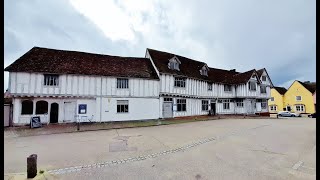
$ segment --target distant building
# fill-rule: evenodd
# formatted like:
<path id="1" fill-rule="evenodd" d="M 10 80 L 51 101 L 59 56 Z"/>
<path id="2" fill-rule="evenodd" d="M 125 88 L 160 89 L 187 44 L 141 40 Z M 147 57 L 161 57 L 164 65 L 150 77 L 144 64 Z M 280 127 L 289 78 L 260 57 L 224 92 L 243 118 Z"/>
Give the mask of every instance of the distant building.
<path id="1" fill-rule="evenodd" d="M 268 101 L 269 107 L 269 112 L 272 113 L 278 113 L 276 112 L 281 111 L 285 110 L 284 105 L 284 95 L 287 91 L 287 89 L 283 87 L 273 87 L 271 90 L 271 97 Z"/>
<path id="2" fill-rule="evenodd" d="M 316 108 L 316 83 L 314 82 L 308 82 L 310 81 L 303 82 L 296 80 L 295 80 L 287 90 L 284 88 L 278 87 L 274 87 L 271 91 L 271 97 L 269 101 L 269 109 L 270 113 L 275 113 L 281 111 L 288 111 L 303 114 L 310 114 L 315 112 Z"/>

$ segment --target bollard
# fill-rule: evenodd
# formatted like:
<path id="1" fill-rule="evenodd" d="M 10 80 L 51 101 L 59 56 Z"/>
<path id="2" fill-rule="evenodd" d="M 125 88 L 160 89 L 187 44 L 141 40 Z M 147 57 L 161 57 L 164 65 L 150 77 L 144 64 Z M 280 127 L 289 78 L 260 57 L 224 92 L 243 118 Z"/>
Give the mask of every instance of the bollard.
<path id="1" fill-rule="evenodd" d="M 27 178 L 34 178 L 37 174 L 37 155 L 35 154 L 33 154 L 28 157 L 27 158 Z"/>

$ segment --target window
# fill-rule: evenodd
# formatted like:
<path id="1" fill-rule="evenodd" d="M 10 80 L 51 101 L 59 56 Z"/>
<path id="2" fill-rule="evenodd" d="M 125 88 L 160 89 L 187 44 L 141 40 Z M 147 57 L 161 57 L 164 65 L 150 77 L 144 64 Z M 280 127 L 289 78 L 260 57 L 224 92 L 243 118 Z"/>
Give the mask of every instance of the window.
<path id="1" fill-rule="evenodd" d="M 48 102 L 44 101 L 38 101 L 36 104 L 36 114 L 47 114 L 48 112 Z"/>
<path id="2" fill-rule="evenodd" d="M 230 101 L 228 98 L 227 100 L 223 100 L 223 109 L 230 109 Z"/>
<path id="3" fill-rule="evenodd" d="M 179 64 L 181 64 L 181 63 L 175 55 L 174 57 L 170 59 L 168 64 L 168 68 L 174 70 L 179 70 L 177 71 L 181 70 L 179 68 Z"/>
<path id="4" fill-rule="evenodd" d="M 262 100 L 261 103 L 261 108 L 263 109 L 267 109 L 267 101 L 266 100 Z"/>
<path id="5" fill-rule="evenodd" d="M 263 76 L 261 77 L 262 81 L 266 81 L 266 76 Z"/>
<path id="6" fill-rule="evenodd" d="M 186 99 L 177 99 L 177 110 L 178 112 L 185 111 L 186 111 Z"/>
<path id="7" fill-rule="evenodd" d="M 85 104 L 79 104 L 78 113 L 79 114 L 86 114 L 87 112 L 87 105 Z"/>
<path id="8" fill-rule="evenodd" d="M 256 83 L 251 81 L 249 83 L 249 90 L 256 91 Z"/>
<path id="9" fill-rule="evenodd" d="M 185 87 L 185 83 L 186 85 L 185 80 L 186 82 L 185 78 L 183 78 L 175 77 L 175 79 L 174 86 L 177 87 Z"/>
<path id="10" fill-rule="evenodd" d="M 224 91 L 229 92 L 231 92 L 231 85 L 224 85 Z"/>
<path id="11" fill-rule="evenodd" d="M 270 111 L 277 111 L 277 106 L 275 105 L 271 105 L 270 107 Z"/>
<path id="12" fill-rule="evenodd" d="M 270 101 L 274 101 L 274 97 L 272 97 L 271 96 Z"/>
<path id="13" fill-rule="evenodd" d="M 200 71 L 200 74 L 206 76 L 208 76 L 208 72 L 206 68 L 202 68 Z"/>
<path id="14" fill-rule="evenodd" d="M 260 93 L 266 93 L 266 86 L 260 86 Z"/>
<path id="15" fill-rule="evenodd" d="M 179 63 L 177 62 L 169 62 L 169 68 L 173 70 L 179 70 Z"/>
<path id="16" fill-rule="evenodd" d="M 296 111 L 303 112 L 304 112 L 304 105 L 296 105 Z"/>
<path id="17" fill-rule="evenodd" d="M 48 74 L 44 74 L 44 85 L 47 86 L 58 86 L 59 82 L 59 75 Z"/>
<path id="18" fill-rule="evenodd" d="M 209 104 L 208 100 L 202 100 L 202 111 L 208 111 L 209 107 L 208 109 Z"/>
<path id="19" fill-rule="evenodd" d="M 164 102 L 172 102 L 172 98 L 164 98 Z"/>
<path id="20" fill-rule="evenodd" d="M 208 90 L 211 91 L 212 91 L 212 84 L 210 83 L 208 83 Z"/>
<path id="21" fill-rule="evenodd" d="M 128 89 L 129 87 L 128 83 L 128 79 L 124 78 L 117 78 L 117 88 L 122 89 Z"/>
<path id="22" fill-rule="evenodd" d="M 242 99 L 238 99 L 237 101 L 236 99 L 236 106 L 239 107 L 243 107 L 244 105 L 243 100 Z"/>
<path id="23" fill-rule="evenodd" d="M 21 115 L 32 115 L 33 113 L 33 102 L 30 100 L 26 100 L 22 101 L 22 104 Z"/>
<path id="24" fill-rule="evenodd" d="M 128 100 L 117 100 L 117 113 L 128 113 L 128 109 L 129 103 L 128 105 Z"/>
<path id="25" fill-rule="evenodd" d="M 296 96 L 296 101 L 301 101 L 302 99 L 302 97 L 300 96 Z"/>

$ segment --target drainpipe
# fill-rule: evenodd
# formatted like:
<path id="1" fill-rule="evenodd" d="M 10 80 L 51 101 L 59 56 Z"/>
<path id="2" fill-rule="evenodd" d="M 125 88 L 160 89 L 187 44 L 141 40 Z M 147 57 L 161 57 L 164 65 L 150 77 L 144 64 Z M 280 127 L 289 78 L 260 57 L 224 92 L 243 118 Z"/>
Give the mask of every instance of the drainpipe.
<path id="1" fill-rule="evenodd" d="M 102 121 L 102 77 L 100 77 L 101 82 L 100 83 L 101 88 L 100 91 L 100 124 Z"/>

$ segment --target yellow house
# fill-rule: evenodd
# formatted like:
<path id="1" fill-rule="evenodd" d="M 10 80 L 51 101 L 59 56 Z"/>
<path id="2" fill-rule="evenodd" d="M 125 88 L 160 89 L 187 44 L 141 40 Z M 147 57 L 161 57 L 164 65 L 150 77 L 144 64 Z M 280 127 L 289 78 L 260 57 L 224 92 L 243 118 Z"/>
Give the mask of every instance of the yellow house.
<path id="1" fill-rule="evenodd" d="M 295 80 L 284 95 L 283 99 L 284 105 L 283 109 L 284 108 L 288 111 L 304 114 L 310 114 L 315 112 L 315 109 L 314 100 L 313 96 L 316 90 L 316 83 L 310 83 L 309 81 L 305 82 L 302 82 Z"/>
<path id="2" fill-rule="evenodd" d="M 284 95 L 286 92 L 288 90 L 283 87 L 273 87 L 271 90 L 271 98 L 268 100 L 269 110 L 270 113 L 276 113 L 284 110 Z"/>

